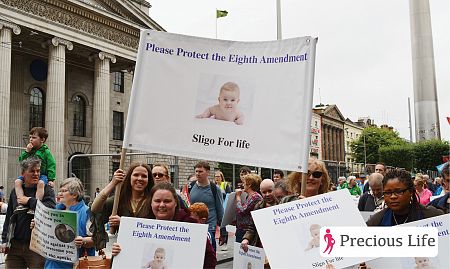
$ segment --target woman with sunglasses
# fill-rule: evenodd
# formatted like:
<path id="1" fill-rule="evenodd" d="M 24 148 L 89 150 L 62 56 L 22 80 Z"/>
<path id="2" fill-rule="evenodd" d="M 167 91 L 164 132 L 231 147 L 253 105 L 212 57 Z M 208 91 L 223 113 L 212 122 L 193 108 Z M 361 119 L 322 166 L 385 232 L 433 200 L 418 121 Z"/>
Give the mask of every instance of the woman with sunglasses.
<path id="1" fill-rule="evenodd" d="M 314 158 L 310 158 L 308 162 L 308 172 L 307 176 L 305 197 L 309 197 L 328 192 L 330 183 L 330 178 L 327 170 L 325 164 L 321 161 Z M 288 175 L 287 182 L 286 182 L 290 191 L 295 194 L 289 195 L 282 199 L 281 203 L 285 203 L 296 200 L 304 197 L 300 197 L 301 189 L 302 174 L 298 172 L 293 172 Z"/>
<path id="2" fill-rule="evenodd" d="M 94 200 L 91 209 L 92 213 L 97 214 L 101 214 L 103 223 L 109 222 L 110 226 L 114 227 L 118 227 L 120 223 L 120 216 L 146 218 L 150 218 L 150 202 L 149 195 L 154 183 L 151 177 L 151 168 L 146 163 L 134 163 L 129 168 L 126 174 L 120 169 L 116 170 L 112 179 Z M 120 200 L 118 208 L 117 215 L 111 216 L 115 196 L 109 197 L 119 182 L 123 182 L 119 197 Z"/>
<path id="3" fill-rule="evenodd" d="M 388 207 L 373 215 L 367 222 L 367 226 L 393 226 L 441 215 L 444 213 L 442 211 L 431 206 L 426 207 L 420 204 L 415 189 L 413 181 L 409 172 L 395 169 L 389 171 L 385 176 L 383 180 L 383 193 L 385 202 Z"/>
<path id="4" fill-rule="evenodd" d="M 153 180 L 155 185 L 165 182 L 166 183 L 172 183 L 169 171 L 168 166 L 164 164 L 156 163 L 158 164 L 154 164 L 151 173 Z M 188 208 L 188 205 L 184 199 L 178 194 L 177 195 L 178 199 L 182 210 Z"/>

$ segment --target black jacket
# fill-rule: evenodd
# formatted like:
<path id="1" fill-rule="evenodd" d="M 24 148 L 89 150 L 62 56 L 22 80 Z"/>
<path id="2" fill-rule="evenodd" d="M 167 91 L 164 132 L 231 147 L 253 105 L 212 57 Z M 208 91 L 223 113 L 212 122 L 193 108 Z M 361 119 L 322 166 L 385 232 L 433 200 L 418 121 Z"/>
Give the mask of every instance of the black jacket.
<path id="1" fill-rule="evenodd" d="M 13 216 L 14 211 L 18 205 L 17 201 L 17 197 L 14 189 L 10 193 L 8 207 L 4 224 L 3 229 L 2 238 L 2 242 L 6 244 L 9 226 L 10 222 L 15 221 L 16 223 L 13 239 L 22 243 L 26 243 L 30 241 L 31 237 L 31 232 L 30 225 L 31 221 L 34 217 L 34 215 L 27 214 L 26 210 L 20 213 Z M 56 203 L 55 200 L 55 195 L 53 189 L 46 184 L 44 191 L 44 196 L 42 202 L 45 206 L 51 208 L 55 208 Z M 22 185 L 24 191 L 24 195 L 30 198 L 26 206 L 34 210 L 36 209 L 37 199 L 35 198 L 36 190 L 36 186 L 28 188 Z"/>

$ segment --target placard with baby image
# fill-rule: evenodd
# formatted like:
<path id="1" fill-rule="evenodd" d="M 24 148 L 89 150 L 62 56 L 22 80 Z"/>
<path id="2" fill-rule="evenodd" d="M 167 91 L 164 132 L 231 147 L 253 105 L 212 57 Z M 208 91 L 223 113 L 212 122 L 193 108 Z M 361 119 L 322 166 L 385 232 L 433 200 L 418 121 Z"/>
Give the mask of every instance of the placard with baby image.
<path id="1" fill-rule="evenodd" d="M 345 257 L 325 258 L 320 255 L 320 228 L 326 226 L 366 226 L 361 215 L 354 204 L 350 193 L 346 190 L 341 190 L 332 192 L 282 204 L 268 208 L 252 211 L 253 220 L 254 220 L 265 251 L 272 268 L 292 268 L 293 264 L 297 268 L 310 268 L 337 269 L 341 268 L 372 259 L 370 258 L 353 258 Z M 328 241 L 333 245 L 332 238 Z"/>
<path id="2" fill-rule="evenodd" d="M 150 268 L 154 269 L 195 268 L 203 268 L 203 264 L 207 237 L 207 224 L 202 224 L 146 219 L 125 217 L 121 217 L 121 223 L 116 242 L 120 244 L 121 252 L 114 259 L 112 269 L 131 268 Z"/>
<path id="3" fill-rule="evenodd" d="M 30 250 L 31 250 L 46 258 L 66 262 L 73 263 L 78 260 L 78 255 L 76 246 L 74 241 L 77 235 L 77 213 L 72 211 L 52 209 L 45 207 L 39 199 L 37 202 L 34 219 L 35 226 L 32 231 L 30 245 Z"/>

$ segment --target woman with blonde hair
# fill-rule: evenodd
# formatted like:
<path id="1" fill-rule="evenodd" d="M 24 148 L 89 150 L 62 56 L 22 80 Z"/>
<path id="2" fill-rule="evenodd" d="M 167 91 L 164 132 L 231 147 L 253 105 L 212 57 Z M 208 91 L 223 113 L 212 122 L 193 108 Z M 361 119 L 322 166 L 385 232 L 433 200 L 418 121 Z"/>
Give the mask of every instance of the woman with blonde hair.
<path id="1" fill-rule="evenodd" d="M 430 201 L 430 197 L 434 195 L 432 193 L 427 187 L 426 189 L 427 184 L 425 179 L 423 178 L 422 174 L 418 173 L 415 178 L 414 181 L 414 185 L 416 192 L 416 194 L 420 200 L 420 204 L 425 205 L 427 205 Z"/>
<path id="2" fill-rule="evenodd" d="M 249 174 L 245 176 L 244 175 L 243 180 L 242 189 L 236 189 L 236 231 L 235 235 L 236 242 L 241 243 L 247 229 L 253 222 L 251 214 L 255 207 L 255 205 L 263 199 L 261 195 L 257 192 L 262 181 L 260 176 L 255 174 Z M 243 191 L 247 193 L 247 197 L 245 201 L 241 201 L 241 195 Z"/>
<path id="3" fill-rule="evenodd" d="M 314 158 L 310 158 L 308 162 L 308 171 L 307 175 L 305 197 L 309 197 L 328 192 L 331 180 L 325 165 L 322 161 Z M 285 197 L 281 202 L 282 203 L 298 200 L 301 192 L 301 188 L 302 174 L 299 172 L 293 172 L 288 175 L 286 184 L 287 183 L 289 190 L 294 194 Z"/>

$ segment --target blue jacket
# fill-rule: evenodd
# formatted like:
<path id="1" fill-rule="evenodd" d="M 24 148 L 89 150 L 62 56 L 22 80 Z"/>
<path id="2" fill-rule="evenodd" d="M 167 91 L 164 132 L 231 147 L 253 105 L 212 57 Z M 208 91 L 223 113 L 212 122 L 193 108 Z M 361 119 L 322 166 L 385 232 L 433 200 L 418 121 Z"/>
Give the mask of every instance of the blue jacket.
<path id="1" fill-rule="evenodd" d="M 77 232 L 78 236 L 83 236 L 83 237 L 87 236 L 87 231 L 86 226 L 90 216 L 90 211 L 88 206 L 83 202 L 85 201 L 81 201 L 75 205 L 71 206 L 68 210 L 77 212 L 78 225 Z M 58 269 L 65 268 L 72 269 L 74 264 L 65 262 L 52 260 L 50 259 L 46 259 L 44 268 L 49 269 Z M 95 248 L 88 248 L 87 251 L 88 256 L 95 256 Z M 63 210 L 67 208 L 62 204 L 57 204 L 56 209 Z M 81 257 L 83 254 L 84 248 L 80 248 L 78 251 L 78 257 Z"/>
<path id="2" fill-rule="evenodd" d="M 449 213 L 450 211 L 450 204 L 446 202 L 448 200 L 450 196 L 450 192 L 449 192 L 444 195 L 440 197 L 436 198 L 430 202 L 429 203 L 427 206 L 431 206 L 430 205 L 435 207 L 438 208 L 445 210 L 445 213 Z"/>

